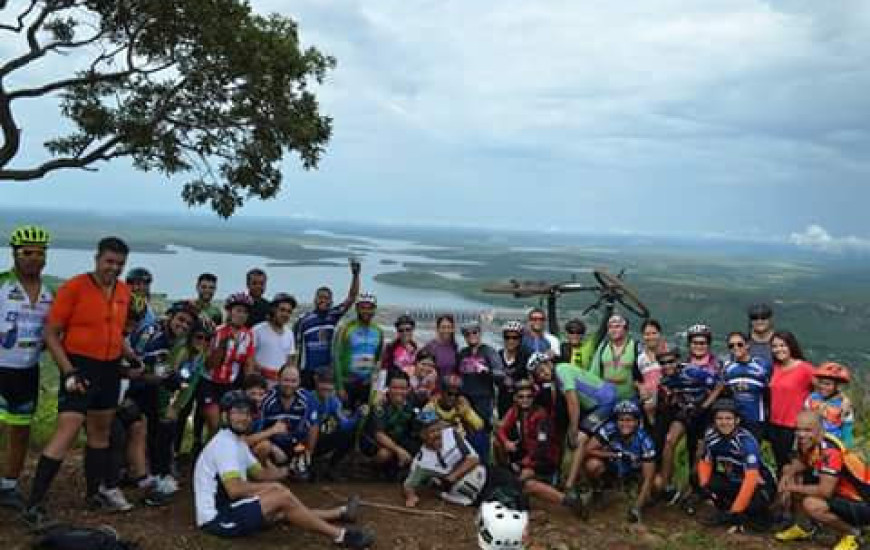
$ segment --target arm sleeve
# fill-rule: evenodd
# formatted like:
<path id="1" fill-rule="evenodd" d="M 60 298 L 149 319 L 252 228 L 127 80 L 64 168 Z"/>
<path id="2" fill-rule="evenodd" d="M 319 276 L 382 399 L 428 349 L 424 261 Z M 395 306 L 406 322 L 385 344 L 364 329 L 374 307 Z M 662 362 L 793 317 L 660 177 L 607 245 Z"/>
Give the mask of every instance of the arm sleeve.
<path id="1" fill-rule="evenodd" d="M 731 510 L 732 513 L 742 513 L 748 508 L 760 479 L 760 471 L 757 469 L 747 469 L 744 474 L 744 478 L 739 491 L 732 505 Z"/>
<path id="2" fill-rule="evenodd" d="M 713 467 L 712 462 L 707 455 L 698 463 L 698 478 L 700 487 L 706 487 L 709 483 L 712 475 Z"/>

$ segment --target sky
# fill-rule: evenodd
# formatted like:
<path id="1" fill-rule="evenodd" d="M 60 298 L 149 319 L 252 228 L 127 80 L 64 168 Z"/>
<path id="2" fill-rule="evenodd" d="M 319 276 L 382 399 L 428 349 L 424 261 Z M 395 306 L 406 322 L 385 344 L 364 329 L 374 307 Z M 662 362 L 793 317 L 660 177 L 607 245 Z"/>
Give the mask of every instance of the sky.
<path id="1" fill-rule="evenodd" d="M 334 118 L 334 136 L 317 172 L 305 172 L 291 155 L 284 162 L 284 188 L 278 200 L 249 203 L 237 216 L 286 216 L 372 222 L 523 228 L 539 230 L 777 238 L 802 246 L 869 246 L 870 227 L 865 214 L 870 199 L 870 41 L 870 1 L 667 0 L 623 2 L 560 0 L 376 0 L 256 0 L 251 3 L 260 13 L 279 12 L 299 21 L 303 41 L 337 57 L 338 65 L 318 91 L 323 111 Z M 118 211 L 186 212 L 177 183 L 133 170 L 125 161 L 116 161 L 95 172 L 63 172 L 38 183 L 0 184 L 0 206 L 23 205 Z M 29 102 L 20 110 L 31 159 L 38 158 L 41 139 L 64 124 L 50 102 Z M 64 72 L 70 60 L 49 60 L 21 81 Z M 0 40 L 0 57 L 14 47 Z"/>

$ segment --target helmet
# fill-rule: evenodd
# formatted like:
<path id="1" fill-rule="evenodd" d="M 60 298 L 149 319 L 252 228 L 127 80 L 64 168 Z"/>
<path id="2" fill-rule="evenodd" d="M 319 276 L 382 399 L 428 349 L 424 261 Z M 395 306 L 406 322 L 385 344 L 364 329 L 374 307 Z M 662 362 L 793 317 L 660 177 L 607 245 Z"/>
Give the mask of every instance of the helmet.
<path id="1" fill-rule="evenodd" d="M 230 295 L 225 301 L 224 305 L 226 309 L 230 308 L 237 305 L 241 305 L 246 307 L 250 309 L 253 305 L 253 301 L 249 294 L 245 292 L 238 292 Z"/>
<path id="2" fill-rule="evenodd" d="M 152 281 L 152 276 L 149 270 L 145 268 L 140 267 L 136 267 L 129 270 L 126 276 L 125 281 L 128 283 L 132 283 L 136 281 L 141 281 L 149 285 Z"/>
<path id="3" fill-rule="evenodd" d="M 167 318 L 179 313 L 188 313 L 194 320 L 198 319 L 199 314 L 199 310 L 191 301 L 176 301 L 166 310 Z"/>
<path id="4" fill-rule="evenodd" d="M 270 306 L 273 308 L 278 308 L 276 307 L 283 303 L 287 303 L 291 305 L 291 307 L 295 309 L 297 305 L 297 301 L 293 295 L 286 293 L 279 293 L 274 296 L 270 302 Z"/>
<path id="5" fill-rule="evenodd" d="M 452 374 L 443 377 L 441 383 L 442 389 L 445 390 L 452 389 L 457 391 L 462 389 L 462 378 L 458 375 Z"/>
<path id="6" fill-rule="evenodd" d="M 623 415 L 629 415 L 637 419 L 641 419 L 641 410 L 637 404 L 632 400 L 626 400 L 628 399 L 617 402 L 613 409 L 613 415 L 616 417 Z"/>
<path id="7" fill-rule="evenodd" d="M 475 331 L 480 332 L 481 328 L 481 324 L 479 320 L 471 320 L 462 324 L 461 331 L 463 335 Z"/>
<path id="8" fill-rule="evenodd" d="M 255 410 L 255 402 L 242 390 L 235 390 L 225 393 L 220 402 L 220 409 L 225 412 L 235 408 L 246 408 L 252 412 Z"/>
<path id="9" fill-rule="evenodd" d="M 375 294 L 370 292 L 363 292 L 359 294 L 356 304 L 359 305 L 365 303 L 371 304 L 373 306 L 377 307 L 377 299 Z"/>
<path id="10" fill-rule="evenodd" d="M 520 321 L 516 320 L 511 320 L 506 322 L 502 326 L 502 333 L 515 332 L 522 333 L 524 329 L 523 325 Z"/>
<path id="11" fill-rule="evenodd" d="M 132 294 L 128 310 L 128 318 L 134 321 L 139 321 L 144 317 L 148 309 L 148 302 L 146 297 L 139 294 Z"/>
<path id="12" fill-rule="evenodd" d="M 693 338 L 697 336 L 701 336 L 707 339 L 708 343 L 712 341 L 712 331 L 708 325 L 699 323 L 694 325 L 690 326 L 687 331 L 687 340 L 691 340 Z"/>
<path id="13" fill-rule="evenodd" d="M 749 306 L 747 310 L 747 314 L 750 319 L 756 318 L 765 319 L 770 319 L 773 315 L 773 311 L 770 305 L 763 303 L 757 303 Z"/>
<path id="14" fill-rule="evenodd" d="M 413 329 L 415 326 L 415 320 L 408 314 L 401 314 L 396 320 L 394 324 L 396 330 L 402 326 L 411 326 Z"/>
<path id="15" fill-rule="evenodd" d="M 50 240 L 49 233 L 44 229 L 38 226 L 32 225 L 17 227 L 11 234 L 9 244 L 13 247 L 27 246 L 30 245 L 48 247 Z"/>
<path id="16" fill-rule="evenodd" d="M 551 356 L 549 354 L 541 352 L 534 352 L 530 357 L 527 362 L 527 368 L 532 371 L 536 370 L 538 366 L 545 362 L 552 362 Z"/>
<path id="17" fill-rule="evenodd" d="M 522 550 L 524 537 L 528 523 L 528 512 L 511 509 L 499 502 L 484 502 L 480 508 L 478 516 L 478 542 L 480 550 Z"/>
<path id="18" fill-rule="evenodd" d="M 586 333 L 586 325 L 581 319 L 575 318 L 570 320 L 565 324 L 565 328 L 566 332 L 571 333 Z"/>
<path id="19" fill-rule="evenodd" d="M 711 412 L 714 414 L 718 412 L 725 411 L 734 413 L 736 415 L 738 411 L 736 403 L 733 399 L 727 398 L 722 398 L 715 400 L 711 407 Z"/>
<path id="20" fill-rule="evenodd" d="M 851 379 L 849 369 L 845 366 L 835 362 L 825 362 L 819 366 L 814 375 L 817 378 L 825 378 L 844 383 L 849 383 Z"/>
<path id="21" fill-rule="evenodd" d="M 425 428 L 433 425 L 441 421 L 441 418 L 436 411 L 429 409 L 424 409 L 418 413 L 415 419 L 420 428 Z"/>

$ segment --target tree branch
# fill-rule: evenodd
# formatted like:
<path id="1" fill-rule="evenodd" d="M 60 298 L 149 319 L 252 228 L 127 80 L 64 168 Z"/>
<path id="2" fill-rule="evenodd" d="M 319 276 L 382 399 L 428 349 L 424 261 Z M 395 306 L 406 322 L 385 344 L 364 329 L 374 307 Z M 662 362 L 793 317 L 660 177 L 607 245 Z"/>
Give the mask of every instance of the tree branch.
<path id="1" fill-rule="evenodd" d="M 24 21 L 29 15 L 38 3 L 38 0 L 31 0 L 29 5 L 17 18 L 17 25 L 0 24 L 0 30 L 4 30 L 19 33 L 23 30 L 24 26 Z"/>
<path id="2" fill-rule="evenodd" d="M 126 150 L 110 151 L 114 146 L 121 142 L 121 136 L 115 136 L 96 149 L 84 156 L 68 157 L 51 160 L 33 168 L 27 169 L 0 169 L 0 180 L 24 181 L 40 179 L 50 172 L 66 168 L 86 169 L 90 163 L 100 160 L 109 160 L 127 154 Z"/>
<path id="3" fill-rule="evenodd" d="M 3 135 L 3 142 L 0 148 L 0 169 L 4 166 L 18 153 L 20 146 L 20 130 L 17 126 L 12 112 L 9 98 L 0 83 L 0 129 Z"/>

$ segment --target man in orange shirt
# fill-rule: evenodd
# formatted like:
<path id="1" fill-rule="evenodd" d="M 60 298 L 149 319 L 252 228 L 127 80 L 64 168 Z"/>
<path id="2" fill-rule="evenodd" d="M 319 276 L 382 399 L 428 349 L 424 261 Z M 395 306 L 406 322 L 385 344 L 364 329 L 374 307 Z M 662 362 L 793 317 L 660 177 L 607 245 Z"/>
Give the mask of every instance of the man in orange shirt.
<path id="1" fill-rule="evenodd" d="M 56 431 L 39 459 L 23 519 L 32 527 L 38 528 L 50 523 L 42 503 L 66 453 L 75 441 L 81 427 L 86 426 L 87 442 L 85 454 L 85 468 L 88 506 L 124 512 L 132 507 L 117 487 L 117 473 L 111 475 L 112 463 L 109 447 L 109 434 L 119 397 L 122 355 L 127 356 L 135 367 L 130 370 L 130 377 L 141 375 L 141 364 L 125 343 L 123 334 L 131 295 L 128 286 L 117 279 L 124 267 L 130 249 L 117 237 L 108 237 L 99 241 L 94 271 L 72 277 L 60 287 L 49 313 L 45 331 L 46 344 L 60 371 L 60 384 L 58 392 L 58 417 Z"/>

